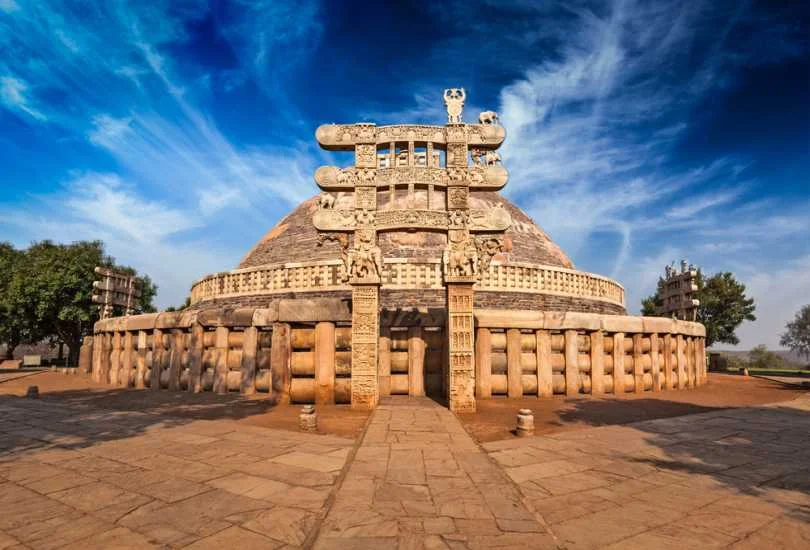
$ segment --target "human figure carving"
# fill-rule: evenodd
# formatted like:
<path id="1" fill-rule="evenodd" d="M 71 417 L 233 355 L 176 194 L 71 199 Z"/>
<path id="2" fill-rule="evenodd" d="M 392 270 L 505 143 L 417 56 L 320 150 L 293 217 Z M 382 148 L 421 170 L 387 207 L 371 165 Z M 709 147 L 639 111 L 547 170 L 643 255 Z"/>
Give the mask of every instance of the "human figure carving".
<path id="1" fill-rule="evenodd" d="M 448 117 L 448 124 L 458 124 L 462 123 L 462 113 L 466 96 L 464 88 L 453 88 L 444 90 L 444 101 L 447 109 Z"/>
<path id="2" fill-rule="evenodd" d="M 496 125 L 499 120 L 497 113 L 493 111 L 484 111 L 479 114 L 479 120 L 480 124 L 485 125 Z"/>
<path id="3" fill-rule="evenodd" d="M 473 238 L 465 231 L 449 231 L 449 243 L 443 254 L 443 260 L 446 276 L 470 277 L 476 276 L 478 272 L 478 252 Z"/>
<path id="4" fill-rule="evenodd" d="M 347 272 L 351 277 L 356 278 L 363 279 L 371 277 L 379 277 L 382 271 L 382 256 L 381 249 L 374 242 L 374 231 L 358 231 L 354 248 L 348 256 L 347 265 Z"/>
<path id="5" fill-rule="evenodd" d="M 324 192 L 319 195 L 318 202 L 318 207 L 321 209 L 332 209 L 335 204 L 335 197 L 329 193 Z"/>

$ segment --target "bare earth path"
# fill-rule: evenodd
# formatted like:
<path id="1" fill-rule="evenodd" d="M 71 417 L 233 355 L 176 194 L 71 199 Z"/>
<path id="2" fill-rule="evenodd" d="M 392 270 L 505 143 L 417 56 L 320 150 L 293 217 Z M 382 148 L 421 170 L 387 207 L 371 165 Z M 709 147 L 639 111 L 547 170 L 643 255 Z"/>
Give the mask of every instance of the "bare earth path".
<path id="1" fill-rule="evenodd" d="M 732 409 L 477 444 L 453 414 L 428 399 L 404 398 L 383 400 L 358 439 L 305 433 L 255 425 L 226 416 L 204 420 L 171 413 L 171 407 L 109 409 L 105 399 L 27 399 L 0 394 L 0 550 L 31 548 L 241 548 L 416 548 L 588 548 L 637 549 L 772 548 L 810 548 L 810 394 L 778 404 Z M 192 396 L 179 401 L 203 406 L 208 401 Z"/>

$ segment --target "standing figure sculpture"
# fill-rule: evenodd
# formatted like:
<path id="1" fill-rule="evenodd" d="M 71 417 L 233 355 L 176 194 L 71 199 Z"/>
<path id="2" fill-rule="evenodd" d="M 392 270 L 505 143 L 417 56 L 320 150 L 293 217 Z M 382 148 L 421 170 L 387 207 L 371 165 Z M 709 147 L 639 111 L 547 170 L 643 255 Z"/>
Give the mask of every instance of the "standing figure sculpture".
<path id="1" fill-rule="evenodd" d="M 453 88 L 444 90 L 444 103 L 445 103 L 448 115 L 448 124 L 462 124 L 462 113 L 466 96 L 464 88 Z"/>

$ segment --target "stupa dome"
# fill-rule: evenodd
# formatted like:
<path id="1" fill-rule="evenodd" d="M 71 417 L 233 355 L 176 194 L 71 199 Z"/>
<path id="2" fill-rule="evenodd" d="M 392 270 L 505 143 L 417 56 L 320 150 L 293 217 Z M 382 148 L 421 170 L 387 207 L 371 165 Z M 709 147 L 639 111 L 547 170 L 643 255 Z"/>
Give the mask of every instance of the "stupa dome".
<path id="1" fill-rule="evenodd" d="M 624 314 L 623 289 L 616 283 L 598 275 L 577 271 L 569 257 L 529 216 L 497 191 L 471 191 L 469 198 L 471 208 L 486 210 L 502 207 L 511 217 L 511 226 L 503 233 L 503 248 L 492 258 L 490 282 L 476 293 L 476 306 L 509 309 L 527 309 Z M 295 297 L 349 297 L 351 287 L 336 280 L 324 280 L 339 272 L 344 257 L 340 242 L 320 239 L 313 218 L 319 210 L 319 197 L 315 196 L 301 203 L 267 232 L 244 256 L 234 271 L 207 276 L 194 285 L 193 302 L 196 308 L 221 307 L 266 307 L 273 301 Z M 441 277 L 442 254 L 447 245 L 447 233 L 420 229 L 380 232 L 378 240 L 385 267 L 381 289 L 383 309 L 445 307 Z M 377 199 L 381 209 L 418 209 L 427 207 L 427 191 L 415 190 L 412 195 L 396 192 L 393 202 L 386 191 L 379 191 Z M 333 209 L 351 208 L 353 197 L 351 193 L 336 193 Z M 445 196 L 436 191 L 431 197 L 431 208 L 444 209 Z M 412 275 L 413 283 L 402 280 L 403 274 Z M 313 277 L 320 279 L 314 284 L 308 284 Z"/>

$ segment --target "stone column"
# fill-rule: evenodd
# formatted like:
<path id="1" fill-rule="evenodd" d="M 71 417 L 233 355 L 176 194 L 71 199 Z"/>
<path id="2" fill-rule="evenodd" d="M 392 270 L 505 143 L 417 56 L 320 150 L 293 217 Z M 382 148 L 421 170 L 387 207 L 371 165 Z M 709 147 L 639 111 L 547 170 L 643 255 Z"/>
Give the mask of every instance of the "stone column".
<path id="1" fill-rule="evenodd" d="M 139 330 L 137 338 L 136 372 L 135 379 L 135 387 L 142 390 L 145 386 L 146 360 L 147 350 L 147 332 L 143 330 Z"/>
<path id="2" fill-rule="evenodd" d="M 381 331 L 378 348 L 378 384 L 380 396 L 390 396 L 391 358 L 391 340 L 390 327 L 381 327 Z"/>
<path id="3" fill-rule="evenodd" d="M 614 382 L 614 394 L 621 394 L 625 392 L 624 373 L 624 333 L 615 333 L 613 336 L 613 354 L 614 370 L 613 374 Z"/>
<path id="4" fill-rule="evenodd" d="M 169 365 L 168 388 L 171 391 L 180 391 L 180 377 L 182 369 L 182 355 L 184 350 L 183 333 L 182 329 L 173 329 L 171 332 L 171 346 L 169 358 Z"/>
<path id="5" fill-rule="evenodd" d="M 677 352 L 676 358 L 677 362 L 678 382 L 678 389 L 684 389 L 686 386 L 686 369 L 685 342 L 682 334 L 678 334 L 676 338 Z"/>
<path id="6" fill-rule="evenodd" d="M 591 395 L 601 395 L 604 391 L 604 353 L 603 334 L 600 329 L 590 333 L 590 349 L 591 371 Z"/>
<path id="7" fill-rule="evenodd" d="M 455 412 L 474 412 L 476 408 L 474 387 L 473 308 L 473 281 L 464 282 L 457 279 L 446 281 L 448 313 L 447 317 L 449 342 L 448 351 L 449 378 L 448 383 L 448 397 L 450 409 Z"/>
<path id="8" fill-rule="evenodd" d="M 89 374 L 92 369 L 94 353 L 93 342 L 93 336 L 88 336 L 83 338 L 83 342 L 80 351 L 79 357 L 78 372 L 84 374 Z"/>
<path id="9" fill-rule="evenodd" d="M 113 333 L 112 344 L 112 353 L 109 374 L 109 384 L 116 386 L 119 384 L 121 356 L 121 333 L 117 331 Z"/>
<path id="10" fill-rule="evenodd" d="M 215 392 L 221 394 L 227 393 L 228 354 L 229 348 L 228 340 L 229 328 L 221 326 L 216 328 L 215 335 L 216 360 L 212 390 Z"/>
<path id="11" fill-rule="evenodd" d="M 698 367 L 698 385 L 703 385 L 706 381 L 707 374 L 706 372 L 705 349 L 705 340 L 702 338 L 697 338 L 696 343 L 696 360 Z"/>
<path id="12" fill-rule="evenodd" d="M 579 394 L 579 372 L 578 357 L 577 334 L 577 330 L 565 330 L 564 337 L 565 346 L 564 350 L 565 360 L 565 370 L 566 396 L 573 396 Z"/>
<path id="13" fill-rule="evenodd" d="M 519 398 L 523 396 L 522 380 L 521 379 L 522 374 L 521 353 L 521 334 L 519 329 L 507 329 L 506 334 L 507 374 L 507 395 L 511 398 Z"/>
<path id="14" fill-rule="evenodd" d="M 538 385 L 538 397 L 553 397 L 553 371 L 551 361 L 552 350 L 551 347 L 551 335 L 549 331 L 545 330 L 537 330 L 536 333 Z"/>
<path id="15" fill-rule="evenodd" d="M 421 326 L 413 326 L 409 328 L 408 340 L 409 382 L 409 395 L 414 396 L 425 396 L 424 375 L 424 367 L 426 347 Z"/>
<path id="16" fill-rule="evenodd" d="M 202 360 L 204 348 L 204 329 L 202 325 L 198 323 L 194 323 L 191 327 L 191 331 L 189 355 L 189 381 L 187 390 L 192 393 L 198 393 L 202 391 Z"/>
<path id="17" fill-rule="evenodd" d="M 291 351 L 291 334 L 290 325 L 283 323 L 274 323 L 273 327 L 271 343 L 271 369 L 272 391 L 273 397 L 276 402 L 286 404 L 290 402 L 290 395 L 291 373 L 290 369 Z"/>
<path id="18" fill-rule="evenodd" d="M 643 393 L 644 389 L 642 355 L 642 339 L 643 335 L 641 333 L 633 334 L 633 352 L 634 374 L 634 392 L 637 394 Z"/>
<path id="19" fill-rule="evenodd" d="M 153 391 L 160 391 L 160 376 L 162 368 L 163 356 L 164 351 L 163 344 L 163 331 L 160 329 L 155 329 L 153 333 L 152 352 L 152 363 L 150 379 L 150 389 Z"/>
<path id="20" fill-rule="evenodd" d="M 240 394 L 244 395 L 252 395 L 255 393 L 256 359 L 258 340 L 258 331 L 255 326 L 245 327 L 243 338 L 241 369 Z"/>
<path id="21" fill-rule="evenodd" d="M 672 348 L 671 350 L 672 342 L 672 338 L 671 334 L 665 334 L 663 338 L 664 352 L 663 358 L 664 366 L 664 378 L 665 388 L 669 390 L 673 389 L 674 384 L 673 377 Z"/>
<path id="22" fill-rule="evenodd" d="M 94 341 L 92 361 L 92 380 L 98 384 L 101 380 L 102 358 L 102 353 L 104 346 L 104 337 L 103 333 L 94 333 L 93 337 Z"/>
<path id="23" fill-rule="evenodd" d="M 657 392 L 661 390 L 661 376 L 659 356 L 659 342 L 657 333 L 652 333 L 650 336 L 651 345 L 650 349 L 651 361 L 652 385 L 652 391 Z"/>
<path id="24" fill-rule="evenodd" d="M 351 400 L 352 408 L 369 409 L 375 407 L 379 399 L 379 392 L 377 374 L 379 326 L 379 283 L 364 284 L 352 283 L 352 357 Z"/>
<path id="25" fill-rule="evenodd" d="M 130 331 L 125 331 L 123 339 L 123 357 L 120 365 L 119 366 L 119 385 L 122 387 L 129 387 L 131 380 L 130 380 L 133 361 L 134 343 L 134 334 Z"/>
<path id="26" fill-rule="evenodd" d="M 315 363 L 315 404 L 335 404 L 335 325 L 331 322 L 318 322 L 315 327 L 314 347 Z"/>
<path id="27" fill-rule="evenodd" d="M 476 367 L 475 374 L 475 396 L 479 399 L 486 399 L 491 398 L 491 330 L 486 328 L 481 327 L 477 329 L 477 335 L 475 343 L 475 363 Z"/>

